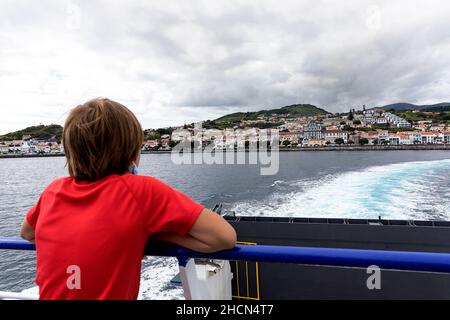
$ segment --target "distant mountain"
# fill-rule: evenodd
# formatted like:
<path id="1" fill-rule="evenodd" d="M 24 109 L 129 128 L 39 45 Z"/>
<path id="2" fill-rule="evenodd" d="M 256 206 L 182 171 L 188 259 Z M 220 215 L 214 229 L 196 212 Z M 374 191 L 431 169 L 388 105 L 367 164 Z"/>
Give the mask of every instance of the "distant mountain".
<path id="1" fill-rule="evenodd" d="M 430 107 L 423 109 L 421 109 L 421 111 L 428 112 L 450 112 L 450 104 L 440 104 L 442 105 L 438 105 Z"/>
<path id="2" fill-rule="evenodd" d="M 434 112 L 446 111 L 450 111 L 450 103 L 442 103 L 430 105 L 418 105 L 406 103 L 395 103 L 397 104 L 392 104 L 382 107 L 382 109 L 389 110 L 393 109 L 393 110 L 397 111 L 416 110 Z"/>
<path id="3" fill-rule="evenodd" d="M 55 136 L 58 141 L 61 141 L 62 133 L 62 126 L 54 124 L 46 126 L 42 125 L 29 127 L 24 129 L 6 134 L 0 136 L 0 141 L 19 140 L 25 135 L 30 135 L 33 139 L 42 140 L 46 140 L 50 139 Z"/>
<path id="4" fill-rule="evenodd" d="M 244 113 L 242 112 L 230 114 L 215 120 L 214 122 L 219 123 L 236 123 L 242 120 L 255 120 L 260 116 L 283 115 L 306 116 L 324 115 L 330 113 L 325 110 L 309 104 L 298 104 L 277 109 L 257 111 L 258 112 L 248 112 Z"/>

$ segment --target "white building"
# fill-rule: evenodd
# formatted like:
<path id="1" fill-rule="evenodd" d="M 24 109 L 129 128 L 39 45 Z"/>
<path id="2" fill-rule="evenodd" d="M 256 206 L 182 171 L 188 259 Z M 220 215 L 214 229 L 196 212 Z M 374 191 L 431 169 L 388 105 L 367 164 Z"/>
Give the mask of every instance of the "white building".
<path id="1" fill-rule="evenodd" d="M 404 134 L 400 134 L 399 137 L 400 141 L 398 142 L 402 145 L 409 145 L 413 144 L 411 140 L 411 135 Z"/>
<path id="2" fill-rule="evenodd" d="M 392 125 L 392 126 L 396 126 L 398 128 L 408 128 L 412 127 L 411 123 L 410 123 L 406 120 L 396 115 L 389 112 L 385 112 L 383 115 L 384 118 L 387 119 L 388 123 Z"/>
<path id="3" fill-rule="evenodd" d="M 421 144 L 422 142 L 422 135 L 419 133 L 410 133 L 408 134 L 409 136 L 411 145 L 412 144 Z"/>
<path id="4" fill-rule="evenodd" d="M 323 138 L 327 141 L 333 142 L 337 139 L 343 139 L 345 144 L 346 143 L 348 142 L 348 133 L 344 131 L 338 130 L 328 130 L 323 132 Z"/>
<path id="5" fill-rule="evenodd" d="M 31 146 L 28 140 L 23 140 L 22 144 L 20 148 L 20 152 L 23 153 L 30 153 L 31 151 Z"/>
<path id="6" fill-rule="evenodd" d="M 436 142 L 437 134 L 433 132 L 422 132 L 421 134 L 422 140 L 422 144 L 435 144 Z"/>
<path id="7" fill-rule="evenodd" d="M 445 132 L 443 133 L 444 139 L 444 143 L 449 144 L 450 144 L 450 132 Z"/>
<path id="8" fill-rule="evenodd" d="M 323 138 L 322 125 L 320 124 L 315 123 L 311 123 L 305 126 L 304 127 L 304 131 L 303 133 L 305 138 L 308 139 L 321 139 Z"/>
<path id="9" fill-rule="evenodd" d="M 190 131 L 186 129 L 183 129 L 179 130 L 175 130 L 172 134 L 171 139 L 176 142 L 179 142 L 185 140 L 190 140 L 190 139 L 192 135 Z"/>
<path id="10" fill-rule="evenodd" d="M 387 119 L 383 117 L 379 117 L 378 119 L 377 117 L 376 124 L 381 125 L 386 125 L 388 124 L 388 120 Z"/>

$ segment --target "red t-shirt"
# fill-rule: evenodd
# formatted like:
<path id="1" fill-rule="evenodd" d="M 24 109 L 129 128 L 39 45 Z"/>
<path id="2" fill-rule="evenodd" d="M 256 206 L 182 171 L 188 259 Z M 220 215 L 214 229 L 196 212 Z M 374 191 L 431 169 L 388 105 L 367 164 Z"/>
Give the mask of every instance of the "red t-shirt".
<path id="1" fill-rule="evenodd" d="M 136 175 L 112 175 L 93 183 L 76 182 L 72 177 L 59 179 L 50 184 L 42 194 L 37 204 L 27 213 L 27 220 L 35 230 L 37 253 L 37 267 L 36 282 L 39 287 L 40 299 L 136 299 L 139 291 L 141 264 L 145 244 L 152 234 L 164 232 L 173 232 L 183 236 L 188 233 L 204 207 L 155 178 Z"/>

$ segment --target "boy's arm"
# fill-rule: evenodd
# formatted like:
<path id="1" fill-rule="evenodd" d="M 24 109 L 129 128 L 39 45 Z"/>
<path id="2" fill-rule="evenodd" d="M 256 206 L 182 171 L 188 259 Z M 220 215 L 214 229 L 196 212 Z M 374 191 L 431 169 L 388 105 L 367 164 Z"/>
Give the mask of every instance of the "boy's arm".
<path id="1" fill-rule="evenodd" d="M 175 233 L 162 233 L 154 236 L 152 239 L 172 243 L 181 246 L 194 251 L 208 253 L 212 253 L 218 251 L 213 247 L 196 239 L 189 235 L 181 236 Z"/>
<path id="2" fill-rule="evenodd" d="M 20 236 L 25 240 L 35 243 L 35 231 L 28 221 L 27 218 L 25 218 L 22 224 L 20 232 Z"/>
<path id="3" fill-rule="evenodd" d="M 182 246 L 195 251 L 209 253 L 230 249 L 234 247 L 236 243 L 236 233 L 232 226 L 223 218 L 216 213 L 205 208 L 200 214 L 193 226 L 187 235 L 183 236 L 173 233 L 166 233 L 158 234 L 153 238 L 160 240 L 173 243 L 177 245 Z"/>

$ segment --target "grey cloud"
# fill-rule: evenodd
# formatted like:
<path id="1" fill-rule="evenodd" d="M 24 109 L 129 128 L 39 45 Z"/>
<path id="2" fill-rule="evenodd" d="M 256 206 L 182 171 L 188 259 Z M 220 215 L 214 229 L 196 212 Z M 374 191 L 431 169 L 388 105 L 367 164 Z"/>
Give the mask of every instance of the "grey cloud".
<path id="1" fill-rule="evenodd" d="M 185 121 L 207 119 L 227 112 L 252 110 L 282 106 L 295 103 L 312 103 L 332 111 L 344 111 L 363 104 L 378 105 L 401 101 L 418 103 L 449 100 L 450 84 L 450 46 L 450 4 L 446 2 L 414 0 L 405 5 L 403 0 L 379 1 L 357 0 L 326 1 L 249 0 L 245 1 L 116 1 L 77 1 L 57 2 L 44 0 L 37 3 L 19 0 L 1 2 L 0 7 L 0 71 L 0 84 L 7 84 L 10 97 L 19 96 L 23 106 L 36 99 L 37 93 L 29 97 L 24 93 L 34 88 L 53 88 L 59 81 L 58 94 L 53 96 L 48 92 L 35 106 L 50 111 L 53 105 L 72 105 L 92 96 L 111 95 L 132 103 L 140 115 L 149 121 L 144 126 L 158 126 L 161 122 L 175 124 L 181 121 L 172 112 L 164 114 L 163 110 L 184 110 L 181 115 L 191 117 Z M 72 31 L 66 28 L 68 4 L 78 6 L 81 13 L 80 28 Z M 20 88 L 28 69 L 32 77 L 27 88 Z M 47 77 L 40 76 L 51 71 L 56 76 L 49 87 Z M 380 14 L 379 24 L 370 25 L 373 12 Z M 5 120 L 0 121 L 0 130 L 7 125 Z"/>

